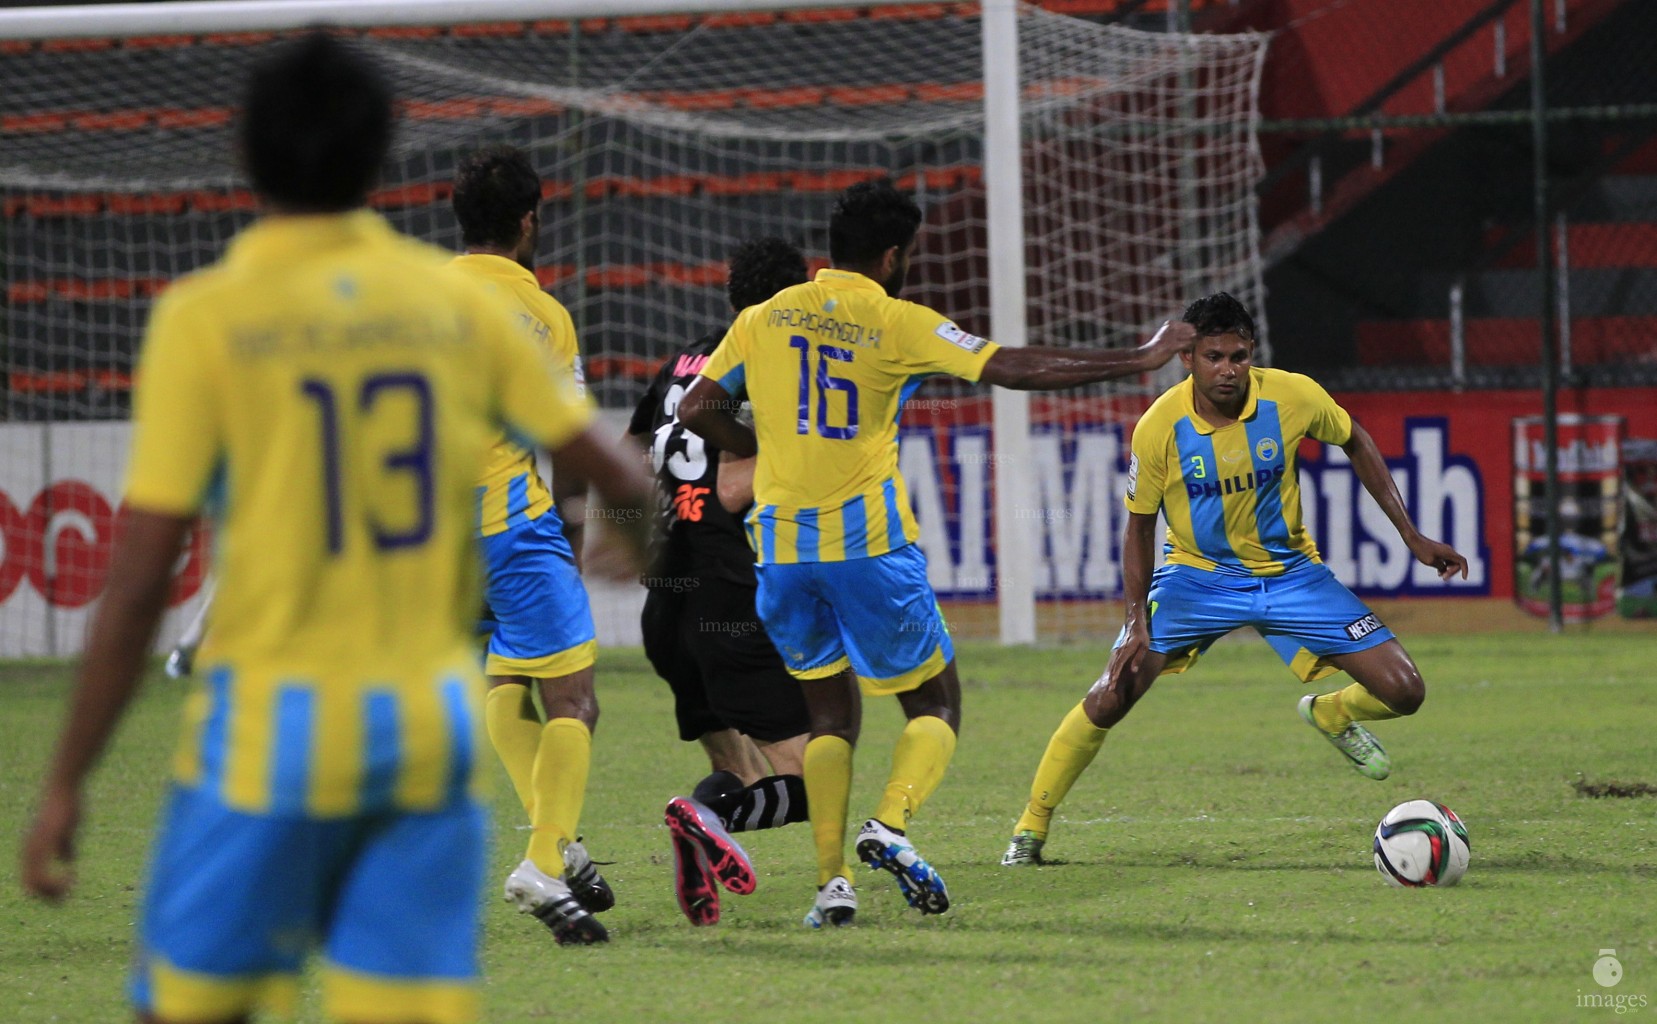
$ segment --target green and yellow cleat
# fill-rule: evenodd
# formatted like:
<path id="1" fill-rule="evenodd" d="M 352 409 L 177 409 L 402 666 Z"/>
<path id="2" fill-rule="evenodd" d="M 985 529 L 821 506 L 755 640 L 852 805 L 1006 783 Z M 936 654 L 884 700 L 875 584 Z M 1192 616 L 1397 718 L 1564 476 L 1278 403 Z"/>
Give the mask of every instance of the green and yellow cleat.
<path id="1" fill-rule="evenodd" d="M 1315 719 L 1313 708 L 1317 695 L 1310 694 L 1302 697 L 1297 706 L 1300 716 L 1330 742 L 1352 765 L 1360 774 L 1375 780 L 1384 780 L 1389 776 L 1391 768 L 1390 758 L 1382 746 L 1371 732 L 1356 722 L 1350 723 L 1342 732 L 1331 734 L 1324 730 Z"/>
<path id="2" fill-rule="evenodd" d="M 1000 861 L 1001 867 L 1016 867 L 1039 866 L 1045 863 L 1042 856 L 1042 851 L 1046 839 L 1029 830 L 1016 832 Z"/>

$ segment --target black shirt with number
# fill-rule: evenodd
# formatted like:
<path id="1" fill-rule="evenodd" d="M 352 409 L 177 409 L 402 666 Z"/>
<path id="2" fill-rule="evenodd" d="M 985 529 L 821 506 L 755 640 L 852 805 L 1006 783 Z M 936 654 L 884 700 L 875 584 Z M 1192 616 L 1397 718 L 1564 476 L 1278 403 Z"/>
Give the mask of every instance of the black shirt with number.
<path id="1" fill-rule="evenodd" d="M 665 361 L 632 414 L 628 433 L 645 436 L 657 475 L 660 504 L 653 556 L 645 580 L 647 586 L 675 589 L 687 585 L 680 577 L 712 576 L 755 587 L 754 558 L 742 522 L 719 503 L 717 490 L 719 451 L 682 425 L 677 418 L 677 407 L 724 335 L 720 332 L 702 337 Z"/>

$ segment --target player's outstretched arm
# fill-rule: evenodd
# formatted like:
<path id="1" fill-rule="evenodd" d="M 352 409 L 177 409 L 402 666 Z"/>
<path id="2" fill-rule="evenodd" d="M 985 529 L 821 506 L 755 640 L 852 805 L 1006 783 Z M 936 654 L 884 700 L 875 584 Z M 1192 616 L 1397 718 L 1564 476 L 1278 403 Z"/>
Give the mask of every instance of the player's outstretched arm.
<path id="1" fill-rule="evenodd" d="M 652 504 L 655 484 L 640 453 L 624 443 L 604 437 L 593 427 L 588 427 L 552 452 L 555 477 L 572 476 L 591 481 L 604 503 L 603 515 L 624 540 L 636 568 L 642 559 L 650 534 L 649 510 Z M 596 569 L 612 568 L 595 564 Z"/>
<path id="2" fill-rule="evenodd" d="M 1181 321 L 1166 321 L 1149 341 L 1133 350 L 1060 349 L 1044 346 L 999 349 L 987 361 L 979 378 L 981 382 L 1017 390 L 1048 391 L 1111 380 L 1159 368 L 1177 352 L 1190 347 L 1196 336 L 1195 327 Z"/>
<path id="3" fill-rule="evenodd" d="M 757 439 L 752 428 L 743 424 L 735 414 L 739 404 L 726 390 L 712 379 L 702 377 L 697 379 L 678 407 L 678 417 L 685 428 L 699 435 L 712 446 L 739 458 L 751 457 L 757 454 Z"/>
<path id="4" fill-rule="evenodd" d="M 1433 567 L 1443 581 L 1459 573 L 1464 580 L 1468 577 L 1467 560 L 1449 545 L 1422 535 L 1411 520 L 1395 482 L 1371 435 L 1354 419 L 1350 439 L 1341 447 L 1349 457 L 1355 472 L 1367 492 L 1373 497 L 1406 542 L 1412 554 L 1423 564 Z"/>
<path id="5" fill-rule="evenodd" d="M 115 729 L 137 687 L 165 605 L 175 563 L 193 519 L 131 510 L 112 554 L 106 590 L 89 631 L 86 649 L 79 666 L 70 711 L 44 783 L 39 809 L 22 848 L 22 877 L 25 888 L 33 895 L 55 903 L 68 893 L 73 884 L 74 842 L 79 823 L 82 785 Z"/>

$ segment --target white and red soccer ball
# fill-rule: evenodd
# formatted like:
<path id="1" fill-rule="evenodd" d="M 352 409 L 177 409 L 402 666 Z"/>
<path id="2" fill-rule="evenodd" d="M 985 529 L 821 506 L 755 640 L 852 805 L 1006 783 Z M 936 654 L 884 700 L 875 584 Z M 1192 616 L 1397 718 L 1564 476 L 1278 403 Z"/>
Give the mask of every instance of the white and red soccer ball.
<path id="1" fill-rule="evenodd" d="M 1429 800 L 1417 799 L 1400 804 L 1387 813 L 1376 829 L 1373 847 L 1375 865 L 1384 879 L 1395 887 L 1453 886 L 1461 879 L 1469 863 L 1470 849 L 1466 827 L 1455 813 L 1445 806 Z"/>

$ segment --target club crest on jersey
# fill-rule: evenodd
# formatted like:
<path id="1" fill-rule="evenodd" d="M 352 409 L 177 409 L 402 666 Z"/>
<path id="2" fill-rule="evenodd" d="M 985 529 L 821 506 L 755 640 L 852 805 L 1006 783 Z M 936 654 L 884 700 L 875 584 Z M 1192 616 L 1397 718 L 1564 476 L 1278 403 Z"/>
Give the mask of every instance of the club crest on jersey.
<path id="1" fill-rule="evenodd" d="M 1351 640 L 1357 641 L 1381 629 L 1383 625 L 1376 614 L 1373 612 L 1345 626 L 1344 630 Z"/>
<path id="2" fill-rule="evenodd" d="M 967 333 L 952 322 L 945 322 L 936 328 L 935 333 L 944 340 L 970 353 L 976 354 L 988 343 L 987 339 Z"/>
<path id="3" fill-rule="evenodd" d="M 1256 446 L 1255 453 L 1258 461 L 1267 463 L 1274 462 L 1277 457 L 1279 449 L 1277 441 L 1271 438 L 1263 438 Z"/>

